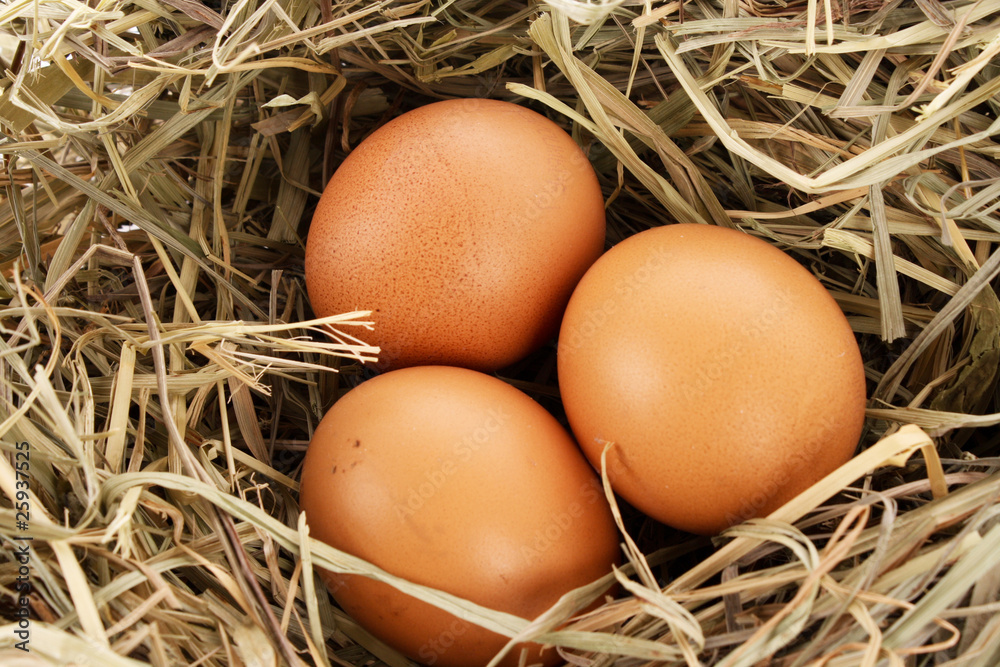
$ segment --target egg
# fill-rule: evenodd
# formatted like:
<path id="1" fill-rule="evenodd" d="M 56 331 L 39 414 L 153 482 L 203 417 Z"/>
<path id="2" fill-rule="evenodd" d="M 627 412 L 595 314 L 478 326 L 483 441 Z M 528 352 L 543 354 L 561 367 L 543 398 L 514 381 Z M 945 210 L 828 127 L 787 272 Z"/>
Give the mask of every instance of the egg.
<path id="1" fill-rule="evenodd" d="M 380 369 L 439 364 L 491 371 L 517 361 L 555 336 L 564 307 L 577 281 L 604 249 L 605 221 L 602 194 L 595 172 L 581 149 L 563 129 L 540 114 L 512 103 L 483 99 L 461 99 L 433 103 L 405 113 L 373 132 L 349 154 L 327 185 L 316 208 L 308 234 L 305 263 L 307 292 L 316 316 L 370 309 L 375 328 L 365 341 L 381 347 Z"/>
<path id="2" fill-rule="evenodd" d="M 820 282 L 793 258 L 768 243 L 740 231 L 706 225 L 674 224 L 637 233 L 609 250 L 584 276 L 569 302 L 559 335 L 557 367 L 561 396 L 573 433 L 595 468 L 606 446 L 608 478 L 614 490 L 638 509 L 661 522 L 693 533 L 712 534 L 750 518 L 767 515 L 852 457 L 863 425 L 866 396 L 865 374 L 859 349 L 846 317 Z"/>
<path id="3" fill-rule="evenodd" d="M 406 368 L 378 375 L 346 393 L 321 420 L 309 444 L 302 470 L 300 504 L 313 537 L 372 563 L 394 575 L 459 596 L 490 608 L 533 620 L 567 592 L 609 574 L 618 557 L 617 531 L 599 480 L 567 431 L 543 408 L 525 394 L 497 378 L 467 369 L 435 366 Z M 323 571 L 322 575 L 340 606 L 371 633 L 410 658 L 429 665 L 472 667 L 484 665 L 506 645 L 507 639 L 372 579 Z M 528 664 L 558 662 L 557 651 L 530 644 Z M 509 653 L 503 665 L 517 665 L 520 650 Z"/>

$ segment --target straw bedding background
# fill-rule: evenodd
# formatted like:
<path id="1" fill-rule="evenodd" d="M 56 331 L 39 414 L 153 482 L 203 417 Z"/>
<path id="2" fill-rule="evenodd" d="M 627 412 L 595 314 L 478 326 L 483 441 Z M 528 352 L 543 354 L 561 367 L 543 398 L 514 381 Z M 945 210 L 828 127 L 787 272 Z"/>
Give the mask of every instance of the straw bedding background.
<path id="1" fill-rule="evenodd" d="M 609 3 L 434 0 L 396 2 L 133 0 L 12 0 L 0 6 L 0 276 L 0 665 L 406 665 L 337 610 L 313 575 L 317 565 L 373 575 L 497 631 L 559 644 L 572 664 L 1000 665 L 1000 443 L 998 410 L 1000 223 L 1000 3 L 932 0 L 701 0 Z M 547 114 L 573 133 L 598 169 L 608 205 L 609 244 L 649 226 L 680 220 L 739 227 L 790 252 L 813 271 L 843 306 L 859 336 L 870 382 L 869 417 L 859 457 L 772 518 L 746 523 L 714 541 L 673 533 L 621 508 L 631 536 L 621 595 L 586 618 L 554 632 L 594 592 L 579 591 L 534 625 L 403 581 L 307 538 L 296 507 L 298 465 L 313 428 L 337 395 L 366 375 L 357 362 L 378 352 L 365 346 L 364 312 L 314 322 L 303 288 L 303 242 L 317 194 L 347 152 L 382 122 L 421 103 L 452 96 L 506 98 Z M 558 413 L 551 347 L 503 374 Z"/>

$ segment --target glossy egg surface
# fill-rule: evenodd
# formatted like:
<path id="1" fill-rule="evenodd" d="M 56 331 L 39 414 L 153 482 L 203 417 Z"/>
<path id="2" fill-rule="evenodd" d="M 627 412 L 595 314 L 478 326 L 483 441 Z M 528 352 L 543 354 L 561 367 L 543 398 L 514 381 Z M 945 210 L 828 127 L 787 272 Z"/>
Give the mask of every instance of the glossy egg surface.
<path id="1" fill-rule="evenodd" d="M 768 243 L 740 231 L 704 225 L 674 224 L 641 232 L 612 248 L 586 273 L 570 300 L 559 335 L 558 380 L 568 419 L 582 449 L 596 468 L 608 442 L 608 476 L 615 491 L 649 516 L 683 530 L 709 535 L 752 517 L 766 515 L 848 460 L 855 450 L 863 424 L 866 398 L 865 376 L 859 349 L 846 317 L 820 282 L 793 258 Z"/>
<path id="2" fill-rule="evenodd" d="M 359 385 L 338 400 L 316 428 L 303 465 L 300 499 L 312 536 L 412 582 L 437 588 L 493 609 L 532 619 L 547 609 L 566 592 L 607 575 L 618 558 L 617 534 L 608 504 L 594 472 L 566 430 L 530 397 L 500 380 L 471 370 L 447 367 L 411 367 L 382 374 Z M 323 573 L 336 601 L 367 630 L 411 658 L 426 664 L 472 667 L 485 664 L 506 644 L 506 639 L 383 584 L 360 576 Z M 529 663 L 558 661 L 556 651 L 532 645 Z M 518 664 L 515 650 L 504 664 Z"/>
<path id="3" fill-rule="evenodd" d="M 604 249 L 605 220 L 601 190 L 594 171 L 583 152 L 565 131 L 542 115 L 513 103 L 484 99 L 462 99 L 433 103 L 403 114 L 371 134 L 349 154 L 325 188 L 307 235 L 306 280 L 311 305 L 318 316 L 370 309 L 375 328 L 365 341 L 381 347 L 380 368 L 438 364 L 492 371 L 520 359 L 555 335 L 566 303 L 577 281 Z"/>

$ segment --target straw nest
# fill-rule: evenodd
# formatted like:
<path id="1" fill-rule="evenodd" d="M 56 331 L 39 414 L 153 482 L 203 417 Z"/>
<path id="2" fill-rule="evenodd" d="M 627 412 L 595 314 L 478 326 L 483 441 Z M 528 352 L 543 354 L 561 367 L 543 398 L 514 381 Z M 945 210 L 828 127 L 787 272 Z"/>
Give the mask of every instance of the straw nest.
<path id="1" fill-rule="evenodd" d="M 0 6 L 2 157 L 0 355 L 0 535 L 0 663 L 7 665 L 404 665 L 408 662 L 367 634 L 336 608 L 315 578 L 316 566 L 375 576 L 500 633 L 556 644 L 572 664 L 867 665 L 996 665 L 1000 660 L 1000 446 L 998 405 L 1000 225 L 1000 2 L 879 0 L 483 1 L 344 2 L 149 0 L 12 0 Z M 375 127 L 414 105 L 454 96 L 505 98 L 549 114 L 587 148 L 609 202 L 609 241 L 676 219 L 739 227 L 778 246 L 809 265 L 846 311 L 862 345 L 872 398 L 858 457 L 772 516 L 737 526 L 714 540 L 678 534 L 625 511 L 628 561 L 619 597 L 566 627 L 563 622 L 596 594 L 577 590 L 540 620 L 515 618 L 403 581 L 308 538 L 296 505 L 298 467 L 313 428 L 337 395 L 363 377 L 365 312 L 314 321 L 303 288 L 303 240 L 318 192 L 344 155 Z M 504 375 L 556 411 L 551 347 Z"/>

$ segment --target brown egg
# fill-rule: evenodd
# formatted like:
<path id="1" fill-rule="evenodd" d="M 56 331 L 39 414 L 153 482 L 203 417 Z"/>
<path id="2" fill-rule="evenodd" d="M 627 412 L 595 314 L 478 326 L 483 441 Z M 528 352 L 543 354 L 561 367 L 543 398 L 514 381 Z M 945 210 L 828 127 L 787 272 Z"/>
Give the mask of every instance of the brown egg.
<path id="1" fill-rule="evenodd" d="M 590 461 L 597 467 L 606 443 L 614 443 L 607 456 L 609 479 L 615 491 L 652 518 L 687 531 L 709 535 L 749 518 L 768 514 L 849 459 L 858 442 L 865 412 L 865 375 L 858 346 L 846 318 L 828 292 L 803 266 L 770 244 L 739 231 L 703 225 L 675 224 L 638 233 L 617 245 L 596 262 L 580 282 L 569 303 L 559 336 L 558 369 L 561 394 L 571 427 Z"/>
<path id="2" fill-rule="evenodd" d="M 618 558 L 617 531 L 598 479 L 568 433 L 533 399 L 500 380 L 472 370 L 447 367 L 415 367 L 385 373 L 361 384 L 336 402 L 317 428 L 306 454 L 301 481 L 301 504 L 312 536 L 415 583 L 431 586 L 497 610 L 532 619 L 553 605 L 564 593 L 607 575 Z M 487 664 L 508 640 L 381 583 L 356 575 L 324 573 L 324 577 L 339 605 L 365 628 L 409 657 L 426 664 L 471 667 Z M 557 651 L 532 645 L 529 662 L 558 662 Z M 519 651 L 514 651 L 503 664 L 516 665 Z"/>
<path id="3" fill-rule="evenodd" d="M 514 104 L 486 99 L 463 99 L 434 103 L 406 113 L 374 132 L 351 152 L 327 185 L 312 220 L 306 247 L 306 284 L 313 308 L 318 317 L 356 310 L 372 310 L 375 329 L 365 340 L 381 347 L 380 368 L 435 364 L 455 365 L 490 371 L 517 361 L 555 335 L 564 307 L 577 281 L 603 250 L 605 221 L 601 189 L 589 161 L 571 137 L 546 117 Z"/>

